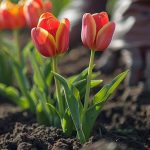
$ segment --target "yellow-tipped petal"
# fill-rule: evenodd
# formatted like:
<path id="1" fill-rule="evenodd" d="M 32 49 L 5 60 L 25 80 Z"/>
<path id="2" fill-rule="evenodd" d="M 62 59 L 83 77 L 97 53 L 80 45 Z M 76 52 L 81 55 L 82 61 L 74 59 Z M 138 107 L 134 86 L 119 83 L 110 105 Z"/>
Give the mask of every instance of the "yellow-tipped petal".
<path id="1" fill-rule="evenodd" d="M 62 53 L 66 51 L 67 51 L 69 43 L 69 28 L 70 24 L 68 19 L 64 19 L 60 24 L 58 29 L 56 33 L 56 43 L 57 51 L 58 53 Z"/>
<path id="2" fill-rule="evenodd" d="M 38 27 L 37 28 L 33 28 L 31 32 L 31 36 L 34 43 L 36 47 L 41 54 L 46 57 L 51 57 L 56 55 L 56 44 L 53 36 L 46 31 L 45 29 Z"/>
<path id="3" fill-rule="evenodd" d="M 53 18 L 57 19 L 52 13 L 48 12 L 44 13 L 40 16 L 39 21 L 40 23 L 40 19 Z"/>
<path id="4" fill-rule="evenodd" d="M 42 28 L 46 30 L 55 37 L 56 35 L 57 30 L 60 24 L 59 20 L 54 16 L 50 13 L 48 11 L 47 13 L 43 13 L 40 18 L 37 26 Z"/>

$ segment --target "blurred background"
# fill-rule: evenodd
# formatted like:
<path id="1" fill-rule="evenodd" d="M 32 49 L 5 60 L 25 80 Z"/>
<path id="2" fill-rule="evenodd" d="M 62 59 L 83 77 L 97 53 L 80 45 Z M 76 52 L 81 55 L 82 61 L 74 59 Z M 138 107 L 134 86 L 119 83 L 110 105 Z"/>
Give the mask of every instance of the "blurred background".
<path id="1" fill-rule="evenodd" d="M 127 0 L 122 2 L 121 0 L 99 0 L 101 1 L 93 0 L 50 0 L 52 1 L 47 0 L 43 1 L 39 0 L 23 0 L 19 1 L 15 0 L 2 0 L 0 6 L 0 50 L 0 71 L 4 73 L 0 73 L 0 82 L 11 85 L 13 81 L 13 73 L 11 67 L 11 61 L 9 57 L 7 57 L 10 52 L 9 48 L 15 47 L 13 40 L 15 40 L 15 34 L 14 30 L 18 30 L 20 34 L 19 37 L 19 42 L 22 50 L 30 40 L 30 31 L 37 23 L 38 19 L 42 12 L 48 11 L 52 12 L 55 16 L 61 19 L 65 17 L 71 21 L 70 42 L 69 50 L 77 49 L 79 47 L 80 54 L 74 51 L 69 54 L 66 59 L 74 63 L 76 58 L 80 61 L 75 65 L 74 70 L 70 69 L 61 69 L 65 72 L 69 71 L 68 74 L 72 74 L 75 72 L 79 72 L 82 68 L 86 66 L 88 59 L 81 63 L 80 60 L 90 52 L 86 51 L 81 52 L 83 48 L 80 35 L 81 33 L 82 15 L 87 12 L 92 13 L 97 13 L 102 11 L 106 11 L 109 13 L 110 19 L 116 23 L 116 30 L 112 41 L 110 46 L 107 51 L 97 54 L 97 58 L 96 62 L 97 64 L 96 69 L 102 72 L 103 74 L 108 75 L 112 74 L 118 68 L 130 70 L 129 76 L 126 82 L 127 86 L 133 88 L 142 85 L 142 90 L 149 92 L 150 90 L 150 63 L 149 59 L 150 53 L 149 48 L 150 50 L 150 36 L 149 31 L 150 23 L 150 2 L 147 0 Z M 62 63 L 66 63 L 63 59 Z M 17 52 L 12 52 L 17 54 L 18 56 Z"/>
<path id="2" fill-rule="evenodd" d="M 29 107 L 25 100 L 29 95 L 24 91 L 28 91 L 33 98 L 38 92 L 33 83 L 40 85 L 38 81 L 38 74 L 34 68 L 40 68 L 44 75 L 44 80 L 50 87 L 52 77 L 50 76 L 51 68 L 51 60 L 43 58 L 35 49 L 31 40 L 31 29 L 37 25 L 38 19 L 42 13 L 47 11 L 51 12 L 60 19 L 68 17 L 71 22 L 69 51 L 63 57 L 63 59 L 60 59 L 59 66 L 60 73 L 64 76 L 71 76 L 80 72 L 88 66 L 90 51 L 83 46 L 81 40 L 81 35 L 82 15 L 85 13 L 98 13 L 102 11 L 107 11 L 109 14 L 110 20 L 116 22 L 116 30 L 112 41 L 108 49 L 103 52 L 96 52 L 95 66 L 94 71 L 100 72 L 100 78 L 104 79 L 104 83 L 109 83 L 115 75 L 127 69 L 129 70 L 129 74 L 125 82 L 121 85 L 103 110 L 98 119 L 94 128 L 94 135 L 96 135 L 91 141 L 95 141 L 103 138 L 117 143 L 121 142 L 135 148 L 135 150 L 149 148 L 150 146 L 150 136 L 149 138 L 150 129 L 150 66 L 150 0 L 42 0 L 4 0 L 0 0 L 0 122 L 0 133 L 6 133 L 14 129 L 14 138 L 19 137 L 20 142 L 20 136 L 15 124 L 21 120 L 29 125 L 29 131 L 31 126 L 29 122 L 35 122 L 35 116 L 30 115 L 26 112 L 22 112 L 17 106 L 19 106 L 24 109 Z M 34 59 L 37 63 L 37 67 L 33 67 L 32 64 L 34 64 Z M 45 141 L 45 135 L 38 134 L 41 136 L 39 141 L 41 141 L 41 137 L 43 136 Z M 110 134 L 101 127 L 103 126 L 108 130 Z M 8 99 L 13 101 L 16 105 L 12 104 Z M 14 118 L 10 119 L 9 113 Z M 97 92 L 92 89 L 91 93 Z M 23 125 L 23 132 L 26 132 Z M 9 139 L 8 135 L 3 136 Z M 102 87 L 97 87 L 97 91 Z M 2 143 L 6 142 L 8 144 L 6 139 Z M 15 114 L 19 111 L 19 115 Z M 10 130 L 6 129 L 10 126 Z M 11 121 L 14 121 L 13 126 Z M 19 136 L 15 136 L 17 135 L 16 130 Z"/>
<path id="3" fill-rule="evenodd" d="M 7 85 L 12 85 L 14 81 L 13 73 L 11 65 L 11 61 L 9 57 L 8 56 L 8 50 L 15 46 L 14 43 L 14 30 L 19 29 L 20 35 L 20 39 L 19 41 L 21 45 L 21 48 L 25 47 L 25 46 L 30 39 L 30 32 L 31 28 L 28 23 L 28 19 L 26 24 L 25 22 L 21 27 L 15 26 L 15 20 L 13 16 L 14 14 L 18 20 L 22 20 L 22 16 L 19 16 L 15 8 L 18 5 L 22 7 L 31 1 L 21 0 L 22 1 L 14 0 L 1 0 L 0 3 L 0 56 L 0 82 L 1 82 Z M 50 0 L 52 1 L 47 0 L 51 3 L 50 9 L 49 7 L 47 11 L 48 11 L 52 12 L 55 16 L 61 19 L 64 17 L 68 17 L 71 21 L 71 30 L 70 49 L 76 48 L 81 45 L 81 40 L 80 36 L 81 28 L 81 23 L 82 15 L 86 12 L 99 12 L 107 9 L 110 15 L 112 11 L 114 4 L 116 0 L 112 0 L 107 2 L 107 6 L 105 0 L 102 0 L 102 5 L 101 7 L 101 2 L 97 4 L 97 2 L 92 0 L 87 3 L 88 2 L 77 0 Z M 36 10 L 37 9 L 33 10 L 32 19 L 37 17 L 37 16 L 34 12 L 34 10 L 36 14 Z M 7 9 L 9 13 L 4 13 L 7 12 Z M 6 21 L 6 20 L 10 20 L 11 21 Z M 18 21 L 16 20 L 16 22 L 20 22 Z M 5 22 L 7 23 L 2 23 Z"/>

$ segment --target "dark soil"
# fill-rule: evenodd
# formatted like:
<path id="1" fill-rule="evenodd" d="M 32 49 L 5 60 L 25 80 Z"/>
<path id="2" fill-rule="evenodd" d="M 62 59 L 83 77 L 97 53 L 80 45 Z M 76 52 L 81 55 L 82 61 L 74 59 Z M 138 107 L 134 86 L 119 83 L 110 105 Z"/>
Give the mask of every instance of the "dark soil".
<path id="1" fill-rule="evenodd" d="M 133 89 L 125 89 L 121 86 L 114 95 L 106 105 L 98 118 L 95 125 L 92 136 L 87 143 L 82 146 L 75 137 L 68 138 L 62 133 L 61 129 L 57 129 L 52 127 L 47 127 L 42 125 L 38 125 L 36 122 L 35 116 L 29 112 L 20 110 L 18 107 L 6 100 L 0 100 L 0 150 L 47 150 L 51 149 L 60 150 L 66 149 L 64 150 L 78 149 L 91 150 L 95 149 L 100 150 L 147 150 L 150 149 L 150 93 L 142 92 L 141 88 L 137 87 Z M 70 56 L 65 63 L 65 60 L 63 63 L 64 67 L 67 62 L 69 65 L 73 64 L 77 67 L 66 67 L 61 70 L 65 75 L 71 74 L 75 72 L 78 72 L 87 65 L 88 59 L 83 51 L 81 53 L 80 60 L 78 63 L 76 60 L 77 58 Z M 102 76 L 106 82 L 110 80 L 110 77 Z"/>

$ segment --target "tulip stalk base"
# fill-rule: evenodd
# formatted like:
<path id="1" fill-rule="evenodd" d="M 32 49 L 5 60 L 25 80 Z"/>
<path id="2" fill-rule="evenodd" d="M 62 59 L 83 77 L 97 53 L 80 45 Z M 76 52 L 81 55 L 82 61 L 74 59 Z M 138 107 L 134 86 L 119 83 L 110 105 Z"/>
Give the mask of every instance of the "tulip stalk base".
<path id="1" fill-rule="evenodd" d="M 90 101 L 89 96 L 90 98 L 90 89 L 91 81 L 92 71 L 94 63 L 94 61 L 95 51 L 93 50 L 91 50 L 90 62 L 89 63 L 88 74 L 87 79 L 86 90 L 84 102 L 84 108 L 82 118 L 82 122 L 84 117 L 84 116 L 87 109 Z"/>

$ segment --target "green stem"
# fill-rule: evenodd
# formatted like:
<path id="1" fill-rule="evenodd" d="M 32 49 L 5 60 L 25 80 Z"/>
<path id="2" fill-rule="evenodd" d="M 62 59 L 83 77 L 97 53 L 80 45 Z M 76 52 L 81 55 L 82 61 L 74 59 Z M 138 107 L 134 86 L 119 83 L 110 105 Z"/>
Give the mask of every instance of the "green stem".
<path id="1" fill-rule="evenodd" d="M 95 51 L 93 50 L 91 50 L 91 53 L 89 65 L 87 79 L 86 90 L 84 102 L 84 107 L 83 111 L 82 120 L 83 121 L 84 116 L 89 104 L 90 98 L 89 100 L 90 94 L 90 88 L 91 80 L 92 72 L 94 61 Z"/>
<path id="2" fill-rule="evenodd" d="M 22 59 L 21 58 L 21 52 L 20 48 L 19 35 L 19 29 L 18 31 L 17 29 L 13 31 L 14 38 L 15 42 L 15 46 L 17 51 L 17 58 L 20 63 Z"/>
<path id="3" fill-rule="evenodd" d="M 60 89 L 60 85 L 59 81 L 55 78 L 56 93 L 58 103 L 59 111 L 61 115 L 62 117 L 64 113 L 64 109 L 61 95 Z M 55 57 L 52 58 L 53 66 L 53 71 L 57 73 L 58 72 L 57 65 L 57 58 Z"/>

